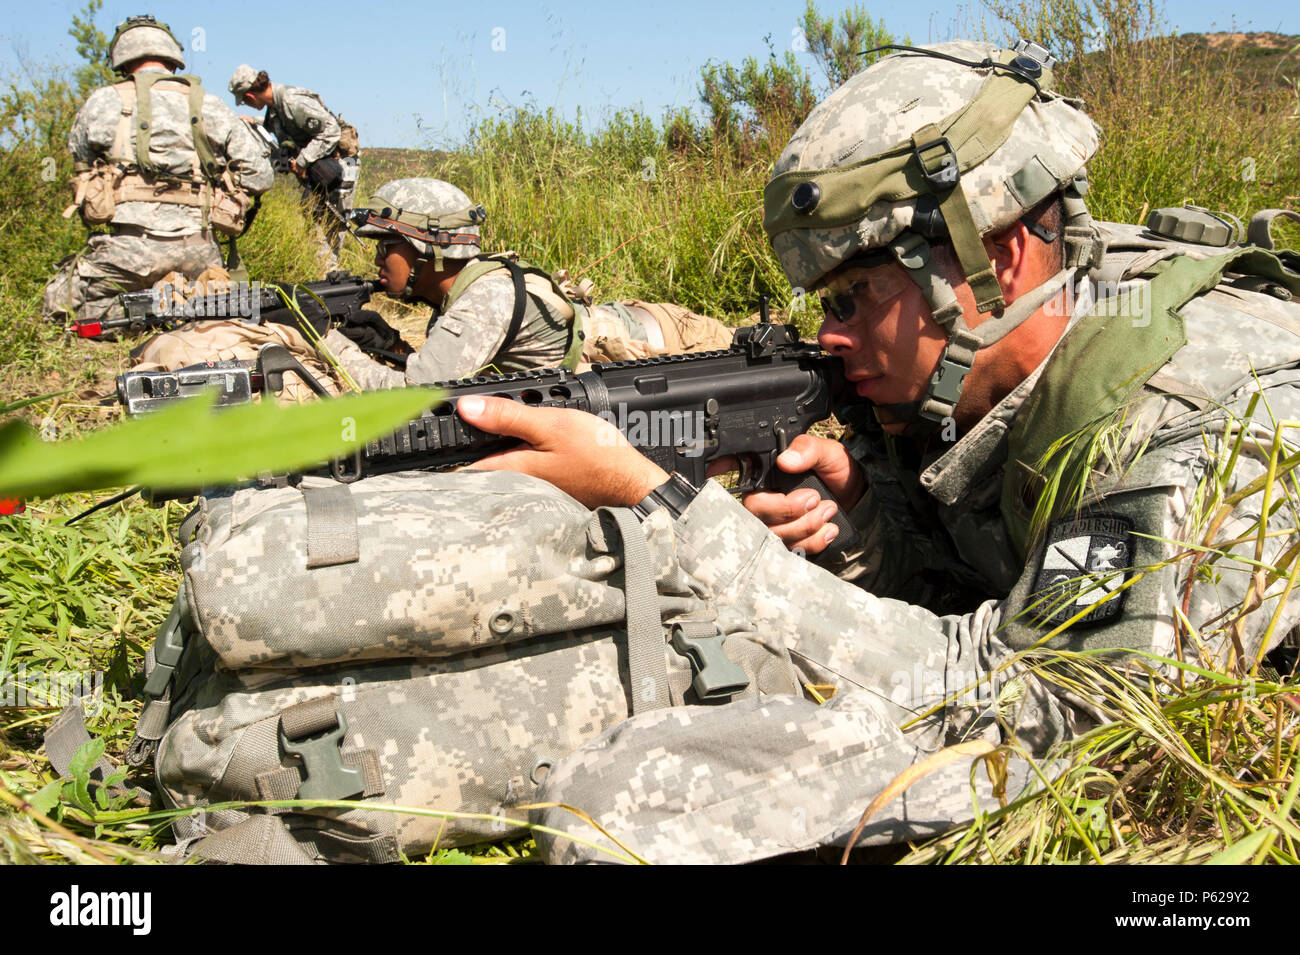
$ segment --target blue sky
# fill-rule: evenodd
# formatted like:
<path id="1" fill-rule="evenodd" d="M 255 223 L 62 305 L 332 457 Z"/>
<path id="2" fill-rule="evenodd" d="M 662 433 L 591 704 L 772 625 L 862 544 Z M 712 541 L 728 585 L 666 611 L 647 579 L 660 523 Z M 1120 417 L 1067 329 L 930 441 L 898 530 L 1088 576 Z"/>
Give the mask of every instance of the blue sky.
<path id="1" fill-rule="evenodd" d="M 273 80 L 316 89 L 329 107 L 359 127 L 363 146 L 452 147 L 462 139 L 473 118 L 525 103 L 555 108 L 571 119 L 580 108 L 589 127 L 617 108 L 641 107 L 657 117 L 668 108 L 699 108 L 697 86 L 700 67 L 710 60 L 738 62 L 747 55 L 766 56 L 769 40 L 779 53 L 790 46 L 804 0 L 752 0 L 718 3 L 665 0 L 627 5 L 583 2 L 395 3 L 324 0 L 282 5 L 266 0 L 183 3 L 172 0 L 106 0 L 97 21 L 107 34 L 125 16 L 148 11 L 169 24 L 187 49 L 188 69 L 202 76 L 209 90 L 224 95 L 230 73 L 242 61 L 269 72 Z M 0 72 L 10 75 L 24 63 L 40 68 L 64 68 L 78 61 L 67 28 L 85 0 L 49 0 L 36 6 L 0 4 Z M 1167 17 L 1180 31 L 1265 30 L 1300 35 L 1300 5 L 1247 2 L 1228 5 L 1197 0 L 1167 6 Z M 909 33 L 915 42 L 969 34 L 971 3 L 923 2 L 867 6 L 898 35 Z M 843 9 L 842 5 L 820 0 L 822 13 Z"/>

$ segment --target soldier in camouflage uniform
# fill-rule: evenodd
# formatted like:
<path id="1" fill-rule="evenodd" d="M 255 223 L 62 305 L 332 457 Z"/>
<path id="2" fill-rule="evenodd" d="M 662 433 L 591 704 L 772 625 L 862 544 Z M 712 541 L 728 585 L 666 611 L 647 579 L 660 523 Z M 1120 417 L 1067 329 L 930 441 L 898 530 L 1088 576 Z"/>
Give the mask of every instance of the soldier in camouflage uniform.
<path id="1" fill-rule="evenodd" d="M 272 83 L 266 71 L 255 71 L 244 63 L 234 71 L 227 86 L 237 104 L 265 110 L 263 125 L 279 145 L 289 169 L 319 202 L 328 204 L 339 216 L 330 216 L 327 228 L 332 264 L 336 263 L 345 229 L 342 218 L 351 210 L 359 169 L 356 141 L 346 144 L 342 141 L 344 125 L 324 104 L 319 94 L 307 89 Z M 354 140 L 356 131 L 348 127 Z"/>
<path id="2" fill-rule="evenodd" d="M 404 373 L 375 363 L 337 329 L 325 337 L 325 344 L 364 390 L 452 380 L 486 371 L 509 373 L 538 367 L 577 366 L 580 361 L 609 360 L 730 347 L 732 333 L 720 323 L 673 305 L 627 302 L 589 307 L 573 300 L 548 274 L 503 256 L 482 256 L 479 231 L 487 213 L 456 186 L 436 179 L 416 178 L 391 181 L 378 189 L 366 209 L 357 209 L 358 235 L 377 239 L 376 259 L 381 287 L 393 298 L 426 302 L 436 307 L 423 346 L 408 362 Z"/>
<path id="3" fill-rule="evenodd" d="M 145 289 L 175 270 L 192 279 L 223 262 L 213 229 L 226 203 L 234 203 L 235 218 L 274 181 L 272 169 L 250 129 L 214 96 L 203 95 L 197 77 L 171 77 L 184 63 L 182 49 L 166 26 L 148 17 L 134 17 L 119 26 L 109 48 L 110 63 L 126 81 L 95 91 L 77 113 L 67 143 L 75 159 L 77 196 L 65 217 L 80 209 L 89 225 L 108 224 L 110 233 L 93 235 L 80 253 L 65 260 L 44 291 L 43 315 L 51 321 L 100 318 L 107 314 L 118 293 Z M 197 89 L 201 97 L 199 115 L 191 115 L 190 99 Z M 143 142 L 137 136 L 146 121 L 149 129 Z"/>
<path id="4" fill-rule="evenodd" d="M 479 428 L 520 438 L 529 446 L 480 463 L 541 476 L 589 506 L 620 505 L 670 513 L 680 563 L 715 599 L 790 649 L 808 693 L 639 713 L 554 765 L 538 798 L 578 807 L 650 861 L 739 862 L 846 840 L 863 810 L 900 773 L 958 742 L 976 745 L 950 752 L 871 818 L 860 841 L 886 844 L 938 833 L 972 817 L 972 794 L 986 811 L 995 805 L 989 774 L 971 751 L 1010 740 L 1039 755 L 1105 716 L 1094 701 L 1064 690 L 1031 649 L 1105 650 L 1113 664 L 1142 664 L 1129 650 L 1247 672 L 1296 622 L 1300 606 L 1279 606 L 1285 581 L 1262 577 L 1258 610 L 1239 618 L 1257 558 L 1266 567 L 1296 542 L 1294 502 L 1279 491 L 1257 554 L 1260 493 L 1242 495 L 1218 533 L 1226 555 L 1199 569 L 1176 542 L 1202 540 L 1206 508 L 1266 475 L 1280 420 L 1300 420 L 1300 277 L 1290 254 L 1272 255 L 1266 215 L 1251 222 L 1252 247 L 1226 251 L 1088 217 L 1084 165 L 1098 147 L 1097 128 L 1077 107 L 1051 91 L 1051 57 L 1033 44 L 1003 52 L 979 43 L 953 43 L 891 55 L 855 76 L 815 109 L 781 155 L 766 191 L 765 224 L 790 283 L 822 297 L 821 345 L 841 357 L 857 400 L 843 443 L 801 435 L 777 461 L 786 472 L 815 471 L 836 498 L 825 502 L 812 490 L 748 496 L 744 509 L 712 481 L 697 491 L 605 434 L 610 426 L 581 412 L 534 408 L 495 398 L 461 398 L 458 413 Z M 830 573 L 788 549 L 817 554 L 835 534 L 828 516 L 843 507 L 866 543 Z M 543 834 L 537 841 L 552 862 L 591 859 L 591 849 Z M 538 821 L 592 838 L 591 830 L 562 810 L 541 811 Z M 1013 799 L 1032 775 L 1013 757 L 1004 794 Z"/>

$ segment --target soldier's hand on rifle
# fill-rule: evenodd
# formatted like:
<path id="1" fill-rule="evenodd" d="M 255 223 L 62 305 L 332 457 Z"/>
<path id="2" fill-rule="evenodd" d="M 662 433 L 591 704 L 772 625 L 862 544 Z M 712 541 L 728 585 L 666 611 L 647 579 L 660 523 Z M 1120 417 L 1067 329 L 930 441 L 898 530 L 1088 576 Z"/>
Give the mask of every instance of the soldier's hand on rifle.
<path id="1" fill-rule="evenodd" d="M 457 401 L 457 413 L 467 422 L 487 432 L 522 439 L 526 446 L 486 457 L 473 464 L 474 469 L 514 471 L 547 480 L 588 507 L 634 505 L 669 478 L 667 473 L 632 447 L 614 425 L 594 415 L 572 409 L 536 408 L 506 398 L 467 396 Z"/>
<path id="2" fill-rule="evenodd" d="M 303 178 L 305 175 L 305 170 L 295 159 L 290 162 L 290 170 L 299 178 Z"/>
<path id="3" fill-rule="evenodd" d="M 758 491 L 744 496 L 744 506 L 767 525 L 789 548 L 801 548 L 809 555 L 819 554 L 833 539 L 831 519 L 838 508 L 851 509 L 863 494 L 865 483 L 861 469 L 840 442 L 801 433 L 776 460 L 777 466 L 787 473 L 796 474 L 814 471 L 835 497 L 834 501 L 821 500 L 815 490 L 805 488 L 786 494 Z"/>
<path id="4" fill-rule="evenodd" d="M 359 311 L 348 321 L 339 327 L 340 332 L 364 350 L 400 351 L 399 346 L 405 345 L 399 332 L 386 322 L 379 313 L 372 310 L 364 309 Z"/>

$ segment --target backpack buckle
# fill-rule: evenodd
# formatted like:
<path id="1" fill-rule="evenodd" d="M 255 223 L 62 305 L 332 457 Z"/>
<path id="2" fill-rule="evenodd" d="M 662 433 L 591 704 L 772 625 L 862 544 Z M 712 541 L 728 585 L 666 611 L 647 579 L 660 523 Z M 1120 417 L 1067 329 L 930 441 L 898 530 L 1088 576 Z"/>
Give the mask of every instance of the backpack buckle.
<path id="1" fill-rule="evenodd" d="M 728 698 L 746 689 L 750 683 L 744 670 L 728 658 L 723 648 L 723 638 L 712 624 L 690 626 L 694 633 L 688 634 L 681 623 L 672 628 L 671 645 L 679 654 L 688 658 L 694 673 L 692 687 L 700 701 L 711 701 Z M 713 630 L 712 635 L 705 635 L 702 630 Z"/>
<path id="2" fill-rule="evenodd" d="M 343 765 L 341 750 L 342 741 L 347 731 L 347 722 L 341 711 L 334 709 L 336 726 L 318 735 L 292 741 L 286 733 L 282 716 L 279 723 L 279 741 L 284 754 L 298 756 L 302 763 L 302 769 L 306 777 L 300 786 L 296 799 L 343 799 L 363 794 L 365 788 L 363 772 Z"/>

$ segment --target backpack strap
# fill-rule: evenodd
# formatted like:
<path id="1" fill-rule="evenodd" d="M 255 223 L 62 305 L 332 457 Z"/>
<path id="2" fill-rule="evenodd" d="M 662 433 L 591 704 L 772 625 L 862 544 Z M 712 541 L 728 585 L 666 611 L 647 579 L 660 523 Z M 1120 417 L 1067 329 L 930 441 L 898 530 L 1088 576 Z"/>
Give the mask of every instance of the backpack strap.
<path id="1" fill-rule="evenodd" d="M 1246 247 L 1202 259 L 1184 255 L 1152 263 L 1153 279 L 1136 296 L 1130 291 L 1102 303 L 1065 334 L 1045 371 L 1014 421 L 1008 440 L 1008 455 L 1000 508 L 1010 539 L 1022 558 L 1032 544 L 1031 529 L 1041 524 L 1043 493 L 1052 494 L 1081 480 L 1088 465 L 1091 441 L 1106 421 L 1156 375 L 1187 341 L 1181 306 L 1220 284 L 1226 272 L 1257 275 L 1300 295 L 1300 274 L 1288 270 L 1275 254 L 1260 248 Z"/>
<path id="2" fill-rule="evenodd" d="M 507 259 L 502 261 L 511 279 L 513 287 L 514 301 L 510 323 L 501 347 L 501 351 L 505 351 L 513 344 L 519 333 L 526 306 L 527 296 L 524 273 L 522 269 L 514 262 Z"/>
<path id="3" fill-rule="evenodd" d="M 191 75 L 176 75 L 142 71 L 133 76 L 136 107 L 136 146 L 135 163 L 140 171 L 152 177 L 160 172 L 148 157 L 152 131 L 152 87 L 159 82 L 177 82 L 187 85 L 187 98 L 192 135 L 199 166 L 207 179 L 212 182 L 219 181 L 221 173 L 206 132 L 202 117 L 202 109 L 205 93 L 198 77 Z"/>
<path id="4" fill-rule="evenodd" d="M 505 351 L 513 344 L 521 328 L 529 294 L 538 301 L 539 307 L 546 305 L 556 311 L 569 325 L 569 343 L 561 363 L 564 368 L 575 369 L 580 361 L 584 339 L 583 324 L 586 309 L 566 297 L 552 277 L 543 270 L 524 262 L 517 262 L 507 254 L 493 254 L 476 257 L 463 267 L 445 297 L 439 310 L 439 314 L 445 313 L 460 296 L 479 278 L 502 269 L 507 271 L 514 287 L 514 302 L 510 323 L 500 350 Z M 436 316 L 430 323 L 426 332 L 431 331 L 437 320 Z"/>
<path id="5" fill-rule="evenodd" d="M 666 662 L 662 618 L 652 559 L 640 522 L 633 512 L 626 508 L 600 508 L 601 512 L 610 516 L 617 527 L 622 541 L 628 663 L 630 685 L 629 704 L 630 714 L 671 706 Z"/>
<path id="6" fill-rule="evenodd" d="M 136 100 L 136 87 L 133 80 L 127 80 L 113 85 L 121 100 L 121 109 L 109 158 L 109 162 L 128 164 L 132 161 L 127 156 L 131 122 L 135 112 Z"/>

